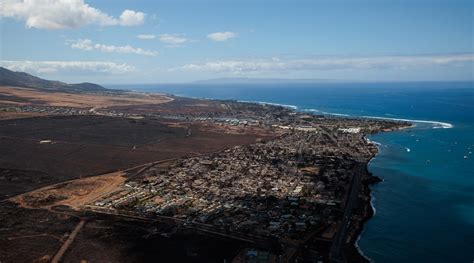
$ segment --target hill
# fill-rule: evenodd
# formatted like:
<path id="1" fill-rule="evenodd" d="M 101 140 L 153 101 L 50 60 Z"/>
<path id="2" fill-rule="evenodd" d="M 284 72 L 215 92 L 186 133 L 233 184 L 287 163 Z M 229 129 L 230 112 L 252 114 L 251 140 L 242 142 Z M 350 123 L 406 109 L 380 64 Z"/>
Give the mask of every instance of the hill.
<path id="1" fill-rule="evenodd" d="M 31 88 L 41 90 L 49 91 L 82 92 L 94 92 L 107 91 L 107 89 L 99 85 L 91 83 L 87 83 L 69 84 L 63 82 L 57 81 L 46 80 L 29 74 L 24 72 L 18 72 L 12 71 L 2 67 L 0 67 L 0 86 L 10 86 Z"/>

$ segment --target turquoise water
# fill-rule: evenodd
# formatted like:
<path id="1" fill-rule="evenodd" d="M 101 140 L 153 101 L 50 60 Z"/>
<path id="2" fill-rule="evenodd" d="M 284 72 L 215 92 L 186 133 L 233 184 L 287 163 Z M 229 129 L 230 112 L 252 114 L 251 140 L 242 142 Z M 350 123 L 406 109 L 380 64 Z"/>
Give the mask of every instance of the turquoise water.
<path id="1" fill-rule="evenodd" d="M 387 118 L 401 118 L 445 122 L 453 125 L 453 128 L 441 128 L 441 125 L 433 123 L 417 123 L 415 128 L 398 132 L 382 133 L 371 136 L 370 139 L 379 143 L 380 153 L 370 162 L 369 170 L 385 181 L 373 187 L 373 204 L 376 210 L 375 216 L 367 223 L 358 243 L 361 250 L 367 257 L 376 262 L 474 262 L 474 155 L 469 153 L 474 151 L 474 86 L 472 82 L 444 82 L 430 83 L 419 83 L 286 84 L 272 85 L 138 85 L 121 87 L 142 91 L 163 92 L 192 97 L 262 101 L 296 106 L 301 110 L 312 110 L 357 116 L 375 116 Z M 121 86 L 110 86 L 115 89 Z"/>

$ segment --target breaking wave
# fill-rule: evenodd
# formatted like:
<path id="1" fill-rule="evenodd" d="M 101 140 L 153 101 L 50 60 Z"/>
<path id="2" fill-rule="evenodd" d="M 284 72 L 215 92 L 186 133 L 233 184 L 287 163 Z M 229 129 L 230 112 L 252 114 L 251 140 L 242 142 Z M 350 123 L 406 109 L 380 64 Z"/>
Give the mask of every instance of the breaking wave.
<path id="1" fill-rule="evenodd" d="M 377 146 L 381 146 L 381 144 L 379 142 L 373 141 L 368 138 L 365 138 L 368 143 L 371 143 Z"/>
<path id="2" fill-rule="evenodd" d="M 411 119 L 395 118 L 380 117 L 374 116 L 362 116 L 360 117 L 367 118 L 377 119 L 390 120 L 403 121 L 415 123 L 419 123 L 432 124 L 433 126 L 433 128 L 452 128 L 455 126 L 450 123 L 436 121 L 422 120 Z"/>
<path id="3" fill-rule="evenodd" d="M 356 248 L 360 254 L 361 255 L 370 262 L 372 263 L 374 261 L 366 255 L 364 253 L 358 244 L 359 240 L 360 242 L 361 236 L 362 235 L 359 235 L 356 240 L 354 245 L 355 245 Z"/>

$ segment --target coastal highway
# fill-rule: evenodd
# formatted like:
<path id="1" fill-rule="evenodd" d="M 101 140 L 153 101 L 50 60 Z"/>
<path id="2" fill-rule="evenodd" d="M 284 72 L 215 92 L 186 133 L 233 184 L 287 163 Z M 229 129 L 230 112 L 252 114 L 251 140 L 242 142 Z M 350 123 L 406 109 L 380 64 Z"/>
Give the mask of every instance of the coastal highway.
<path id="1" fill-rule="evenodd" d="M 358 199 L 358 195 L 361 185 L 361 180 L 362 176 L 365 172 L 365 163 L 361 160 L 359 160 L 354 168 L 354 173 L 349 190 L 349 193 L 347 197 L 343 217 L 339 229 L 334 237 L 332 245 L 330 251 L 330 262 L 346 262 L 343 251 L 345 241 L 347 238 L 347 231 L 351 223 L 353 209 L 356 204 Z"/>

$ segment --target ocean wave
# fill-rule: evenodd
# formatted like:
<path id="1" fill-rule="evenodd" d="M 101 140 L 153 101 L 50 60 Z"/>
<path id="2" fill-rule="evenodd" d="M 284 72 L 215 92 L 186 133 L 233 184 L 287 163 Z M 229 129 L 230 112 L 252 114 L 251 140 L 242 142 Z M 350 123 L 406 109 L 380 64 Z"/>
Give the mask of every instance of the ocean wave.
<path id="1" fill-rule="evenodd" d="M 408 122 L 419 123 L 432 124 L 433 126 L 433 128 L 453 128 L 454 126 L 453 124 L 449 123 L 436 121 L 424 120 L 409 119 L 397 118 L 380 117 L 376 116 L 360 116 L 364 118 L 378 119 L 389 120 L 404 121 Z"/>
<path id="2" fill-rule="evenodd" d="M 376 214 L 376 208 L 374 203 L 375 201 L 375 196 L 373 195 L 373 191 L 371 191 L 371 199 L 370 204 L 373 211 L 373 214 L 372 219 Z"/>
<path id="3" fill-rule="evenodd" d="M 356 248 L 362 257 L 366 258 L 369 262 L 374 262 L 373 260 L 364 253 L 358 244 L 362 236 L 366 230 L 366 224 L 368 223 L 365 223 L 362 231 L 358 236 L 354 244 Z M 373 211 L 373 215 L 372 215 L 371 219 L 375 217 L 376 213 L 376 209 L 374 204 L 375 198 L 375 197 L 372 190 L 370 194 L 371 197 L 370 204 L 370 205 Z"/>
<path id="4" fill-rule="evenodd" d="M 362 233 L 357 237 L 357 238 L 355 242 L 355 244 L 354 244 L 360 255 L 366 259 L 370 262 L 374 262 L 373 260 L 366 255 L 364 253 L 358 244 L 359 240 L 360 241 Z"/>
<path id="5" fill-rule="evenodd" d="M 389 117 L 369 116 L 357 116 L 355 115 L 351 117 L 357 117 L 376 119 L 389 120 L 403 121 L 415 123 L 422 123 L 434 125 L 433 126 L 434 129 L 441 128 L 452 128 L 455 126 L 454 125 L 450 123 L 437 121 L 423 120 L 412 119 L 396 118 Z M 321 113 L 322 114 L 339 116 L 350 117 L 352 116 L 351 115 L 338 113 L 328 112 L 323 111 L 316 109 L 304 109 L 304 111 Z M 384 115 L 388 115 L 395 116 L 391 114 L 386 114 Z"/>
<path id="6" fill-rule="evenodd" d="M 369 143 L 371 143 L 377 146 L 381 146 L 381 143 L 374 141 L 373 141 L 368 138 L 366 138 L 366 141 Z"/>

